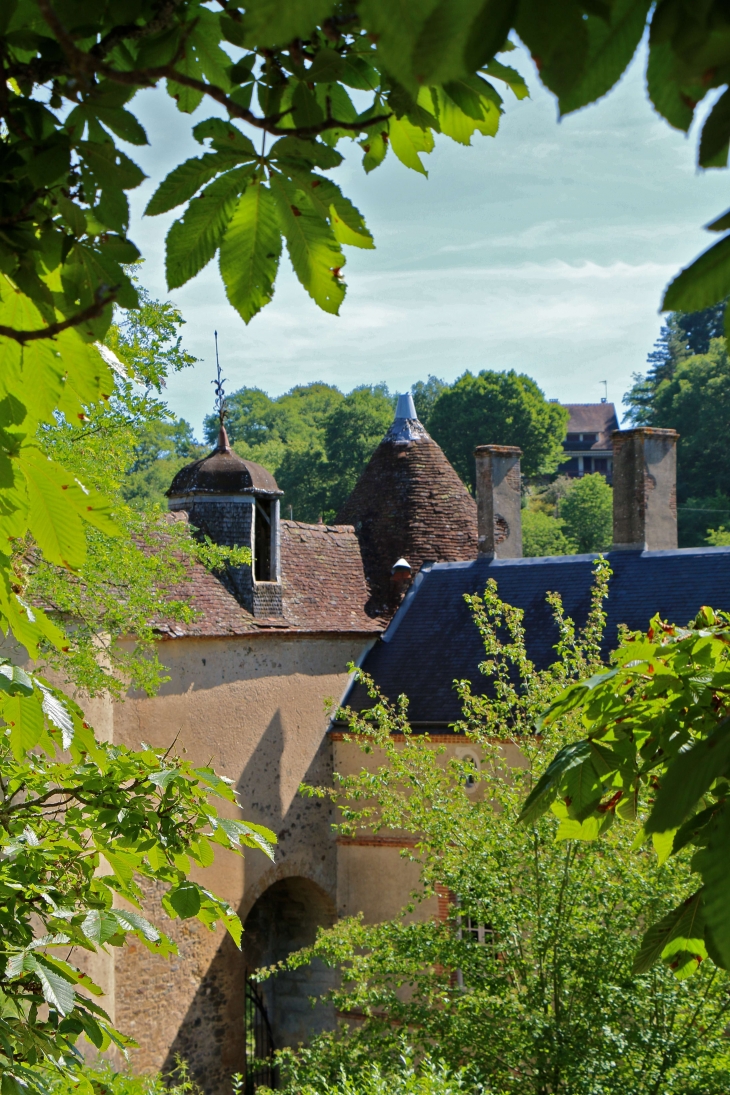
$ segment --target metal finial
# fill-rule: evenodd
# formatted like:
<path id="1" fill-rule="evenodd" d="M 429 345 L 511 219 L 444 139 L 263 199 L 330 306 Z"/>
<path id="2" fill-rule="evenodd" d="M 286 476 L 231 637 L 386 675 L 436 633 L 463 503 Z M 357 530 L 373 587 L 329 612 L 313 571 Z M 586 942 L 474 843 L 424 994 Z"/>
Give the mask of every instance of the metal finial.
<path id="1" fill-rule="evenodd" d="M 604 385 L 604 395 L 601 399 L 602 404 L 607 402 L 607 382 L 608 381 L 604 380 L 600 382 L 600 383 Z"/>
<path id="2" fill-rule="evenodd" d="M 221 428 L 223 428 L 225 419 L 227 415 L 226 399 L 223 385 L 227 382 L 221 375 L 221 369 L 219 361 L 217 331 L 214 331 L 216 358 L 217 378 L 210 382 L 214 384 L 216 398 L 215 407 L 216 412 L 219 418 Z"/>

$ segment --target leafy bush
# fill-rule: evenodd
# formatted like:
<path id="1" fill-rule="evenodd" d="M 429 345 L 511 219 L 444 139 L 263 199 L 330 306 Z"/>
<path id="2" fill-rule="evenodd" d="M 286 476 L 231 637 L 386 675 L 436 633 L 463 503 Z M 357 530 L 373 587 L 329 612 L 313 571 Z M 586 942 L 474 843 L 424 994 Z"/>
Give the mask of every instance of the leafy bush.
<path id="1" fill-rule="evenodd" d="M 199 1091 L 190 1077 L 186 1062 L 178 1061 L 176 1068 L 163 1078 L 159 1073 L 150 1074 L 146 1073 L 136 1074 L 129 1069 L 117 1070 L 108 1061 L 101 1061 L 96 1064 L 87 1066 L 82 1072 L 74 1075 L 59 1075 L 49 1085 L 49 1095 L 199 1095 Z"/>

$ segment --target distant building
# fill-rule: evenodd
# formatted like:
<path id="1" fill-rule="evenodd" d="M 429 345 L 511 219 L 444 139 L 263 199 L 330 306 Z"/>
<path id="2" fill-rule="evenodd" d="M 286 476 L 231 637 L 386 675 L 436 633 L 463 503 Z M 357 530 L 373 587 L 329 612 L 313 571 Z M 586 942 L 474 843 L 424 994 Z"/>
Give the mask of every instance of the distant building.
<path id="1" fill-rule="evenodd" d="M 592 404 L 568 404 L 564 405 L 570 414 L 565 441 L 563 445 L 567 461 L 559 467 L 559 472 L 570 477 L 580 477 L 587 473 L 599 472 L 605 476 L 608 482 L 612 482 L 613 474 L 612 432 L 620 428 L 614 404 L 607 402 Z"/>

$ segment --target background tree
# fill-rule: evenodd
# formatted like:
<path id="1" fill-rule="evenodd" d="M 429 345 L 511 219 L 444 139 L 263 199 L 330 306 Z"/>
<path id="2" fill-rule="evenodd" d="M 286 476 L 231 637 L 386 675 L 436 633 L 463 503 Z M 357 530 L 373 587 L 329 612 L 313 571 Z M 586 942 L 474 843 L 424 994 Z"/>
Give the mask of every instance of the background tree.
<path id="1" fill-rule="evenodd" d="M 566 535 L 564 521 L 541 509 L 524 508 L 521 515 L 522 520 L 523 553 L 524 557 L 534 557 L 575 554 L 577 550 L 577 544 Z"/>
<path id="2" fill-rule="evenodd" d="M 417 415 L 422 424 L 428 429 L 431 413 L 437 399 L 450 385 L 431 374 L 426 381 L 419 381 L 412 386 L 411 390 Z"/>
<path id="3" fill-rule="evenodd" d="M 559 514 L 564 523 L 565 533 L 575 544 L 578 552 L 598 552 L 610 548 L 613 540 L 613 493 L 604 476 L 599 473 L 593 473 L 571 480 L 558 504 Z"/>
<path id="4" fill-rule="evenodd" d="M 156 503 L 162 505 L 166 503 L 165 494 L 177 472 L 188 463 L 207 455 L 209 448 L 196 442 L 191 425 L 185 419 L 176 419 L 171 415 L 164 419 L 139 423 L 136 429 L 131 463 L 120 486 L 121 497 L 135 508 L 140 509 Z"/>
<path id="5" fill-rule="evenodd" d="M 429 430 L 465 482 L 474 491 L 474 448 L 479 444 L 517 445 L 523 450 L 522 471 L 527 476 L 554 471 L 563 458 L 562 446 L 569 413 L 558 404 L 549 402 L 532 379 L 522 373 L 482 370 L 476 376 L 467 371 L 449 388 L 440 395 L 434 404 L 429 419 Z"/>
<path id="6" fill-rule="evenodd" d="M 546 700 L 570 681 L 599 670 L 608 567 L 598 562 L 590 616 L 582 633 L 562 614 L 558 597 L 550 596 L 560 638 L 556 663 L 538 672 L 526 657 L 523 613 L 500 602 L 495 582 L 469 601 L 484 642 L 489 695 L 475 695 L 467 682 L 459 682 L 465 717 L 457 728 L 482 762 L 444 758 L 444 748 L 410 732 L 406 697 L 393 706 L 373 690 L 371 713 L 343 712 L 349 731 L 364 751 L 363 771 L 340 778 L 334 795 L 342 810 L 340 831 L 347 836 L 380 833 L 411 834 L 416 846 L 401 853 L 421 865 L 421 888 L 413 896 L 414 906 L 445 891 L 454 894 L 451 920 L 413 919 L 413 905 L 392 922 L 370 925 L 355 917 L 322 932 L 313 947 L 287 960 L 294 967 L 316 956 L 338 966 L 341 984 L 332 995 L 340 1013 L 358 1017 L 298 1054 L 285 1055 L 292 1094 L 309 1084 L 318 1091 L 343 1068 L 356 1092 L 360 1073 L 376 1062 L 384 1071 L 395 1070 L 405 1042 L 416 1058 L 436 1047 L 442 1060 L 455 1070 L 466 1064 L 487 1092 L 544 1095 L 650 1095 L 701 1091 L 708 1074 L 715 1082 L 730 1079 L 730 1063 L 724 1031 L 730 1006 L 727 975 L 701 968 L 696 980 L 681 982 L 665 967 L 639 977 L 632 969 L 636 946 L 632 930 L 638 916 L 661 916 L 674 903 L 688 880 L 687 864 L 674 860 L 660 869 L 647 853 L 631 851 L 639 820 L 608 833 L 599 847 L 576 839 L 565 807 L 524 828 L 514 826 L 524 795 L 542 767 L 545 750 L 561 737 L 551 728 L 548 743 L 533 735 L 534 721 Z"/>
<path id="7" fill-rule="evenodd" d="M 228 398 L 229 414 L 227 425 L 229 437 L 238 453 L 261 464 L 271 471 L 283 491 L 282 510 L 286 517 L 291 511 L 296 520 L 315 522 L 322 516 L 330 522 L 352 489 L 359 475 L 392 421 L 395 401 L 385 384 L 359 386 L 346 396 L 335 387 L 317 382 L 298 386 L 281 396 L 272 398 L 259 389 L 243 388 Z M 217 437 L 218 422 L 214 415 L 205 419 L 206 438 L 211 445 Z"/>
<path id="8" fill-rule="evenodd" d="M 730 519 L 730 457 L 727 444 L 727 425 L 730 420 L 730 363 L 724 338 L 714 336 L 722 324 L 721 305 L 697 316 L 672 316 L 664 338 L 655 354 L 656 360 L 646 377 L 639 380 L 625 398 L 632 422 L 677 430 L 681 436 L 677 457 L 677 489 L 680 544 L 686 546 L 706 543 L 706 531 Z"/>

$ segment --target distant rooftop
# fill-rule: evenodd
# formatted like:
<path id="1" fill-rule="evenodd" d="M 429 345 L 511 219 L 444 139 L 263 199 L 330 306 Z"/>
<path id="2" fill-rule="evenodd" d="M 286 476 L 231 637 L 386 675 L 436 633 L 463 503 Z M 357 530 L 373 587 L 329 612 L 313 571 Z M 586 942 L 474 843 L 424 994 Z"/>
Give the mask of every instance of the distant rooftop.
<path id="1" fill-rule="evenodd" d="M 614 403 L 604 403 L 578 404 L 563 404 L 571 415 L 567 426 L 568 446 L 572 435 L 589 434 L 598 434 L 595 444 L 596 448 L 611 449 L 611 435 L 613 431 L 619 429 L 619 424 Z"/>

